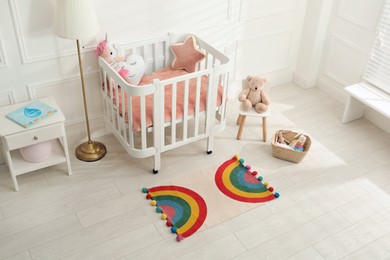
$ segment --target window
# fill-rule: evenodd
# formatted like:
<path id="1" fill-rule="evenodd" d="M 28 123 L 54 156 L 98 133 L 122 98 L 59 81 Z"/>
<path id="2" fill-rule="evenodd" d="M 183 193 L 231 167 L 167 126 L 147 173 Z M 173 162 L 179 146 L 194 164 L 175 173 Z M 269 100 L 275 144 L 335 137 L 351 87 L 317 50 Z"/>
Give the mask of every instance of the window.
<path id="1" fill-rule="evenodd" d="M 364 79 L 379 88 L 390 94 L 390 0 L 385 0 L 382 15 L 379 22 L 377 30 L 377 37 L 372 50 L 370 59 L 369 59 L 364 75 Z"/>

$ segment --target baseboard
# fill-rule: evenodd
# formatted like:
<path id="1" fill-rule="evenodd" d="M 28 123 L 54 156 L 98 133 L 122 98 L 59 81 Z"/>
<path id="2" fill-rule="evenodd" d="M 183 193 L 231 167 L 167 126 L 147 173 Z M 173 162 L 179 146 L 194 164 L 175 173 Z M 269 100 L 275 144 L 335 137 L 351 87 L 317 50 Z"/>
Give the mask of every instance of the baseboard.
<path id="1" fill-rule="evenodd" d="M 297 85 L 304 89 L 309 89 L 315 87 L 316 87 L 316 82 L 311 82 L 300 75 L 299 75 L 296 73 L 294 73 L 293 76 L 293 82 Z"/>
<path id="2" fill-rule="evenodd" d="M 346 105 L 347 95 L 342 88 L 338 87 L 334 84 L 330 82 L 325 79 L 319 79 L 317 83 L 317 87 L 318 87 L 324 92 L 330 96 L 335 99 L 339 102 Z"/>
<path id="3" fill-rule="evenodd" d="M 87 140 L 86 124 L 84 120 L 80 120 L 82 121 L 76 121 L 65 123 L 65 125 L 68 141 L 69 144 L 82 142 L 83 141 Z M 99 115 L 99 116 L 94 115 L 96 116 L 90 116 L 89 119 L 91 138 L 93 139 L 109 134 L 109 132 L 105 126 L 104 119 L 104 117 Z"/>
<path id="4" fill-rule="evenodd" d="M 277 86 L 285 84 L 292 82 L 293 78 L 293 71 L 288 71 L 284 70 L 282 71 L 278 71 L 265 74 L 264 77 L 268 79 L 270 81 L 271 87 L 273 86 Z"/>

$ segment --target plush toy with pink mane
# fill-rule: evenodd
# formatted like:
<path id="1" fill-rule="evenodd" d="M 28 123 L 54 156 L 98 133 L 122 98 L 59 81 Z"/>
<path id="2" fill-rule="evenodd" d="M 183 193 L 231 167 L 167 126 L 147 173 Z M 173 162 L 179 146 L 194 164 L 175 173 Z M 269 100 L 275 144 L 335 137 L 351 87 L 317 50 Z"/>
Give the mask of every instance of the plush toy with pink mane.
<path id="1" fill-rule="evenodd" d="M 109 42 L 107 38 L 107 33 L 105 40 L 101 41 L 96 48 L 95 52 L 97 56 L 101 56 L 107 63 L 111 65 L 114 70 L 130 84 L 134 85 L 138 85 L 145 71 L 145 63 L 143 57 L 139 55 L 135 54 L 130 55 L 126 58 L 118 54 L 118 50 Z"/>
<path id="2" fill-rule="evenodd" d="M 123 61 L 126 59 L 123 57 L 118 55 L 118 50 L 109 42 L 107 38 L 107 33 L 106 36 L 105 40 L 101 41 L 96 48 L 95 52 L 96 56 L 100 56 L 104 59 L 110 64 L 117 62 Z"/>

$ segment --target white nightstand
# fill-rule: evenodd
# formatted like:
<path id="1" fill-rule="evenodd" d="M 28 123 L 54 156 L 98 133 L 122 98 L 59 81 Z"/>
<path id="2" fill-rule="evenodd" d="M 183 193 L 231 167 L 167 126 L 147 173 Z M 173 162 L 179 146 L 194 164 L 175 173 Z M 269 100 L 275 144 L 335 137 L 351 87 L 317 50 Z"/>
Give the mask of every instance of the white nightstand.
<path id="1" fill-rule="evenodd" d="M 57 164 L 66 162 L 68 171 L 68 175 L 72 175 L 64 123 L 65 119 L 55 100 L 51 97 L 38 99 L 41 101 L 59 110 L 58 111 L 30 128 L 25 128 L 5 117 L 6 114 L 31 102 L 31 101 L 0 107 L 0 137 L 2 141 L 6 159 L 14 185 L 16 191 L 19 191 L 19 187 L 17 181 L 16 176 L 39 169 Z M 23 159 L 19 151 L 20 148 L 46 141 L 51 141 L 53 145 L 52 149 L 52 153 L 50 158 L 41 162 L 35 163 L 28 162 Z"/>

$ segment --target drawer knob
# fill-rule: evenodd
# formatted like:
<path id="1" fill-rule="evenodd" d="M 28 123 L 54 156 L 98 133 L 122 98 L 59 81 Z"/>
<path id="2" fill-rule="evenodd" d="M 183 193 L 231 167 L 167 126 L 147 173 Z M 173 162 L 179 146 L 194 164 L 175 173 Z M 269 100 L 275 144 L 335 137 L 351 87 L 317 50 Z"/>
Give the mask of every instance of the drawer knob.
<path id="1" fill-rule="evenodd" d="M 36 136 L 33 137 L 34 140 L 38 140 L 38 137 Z"/>

